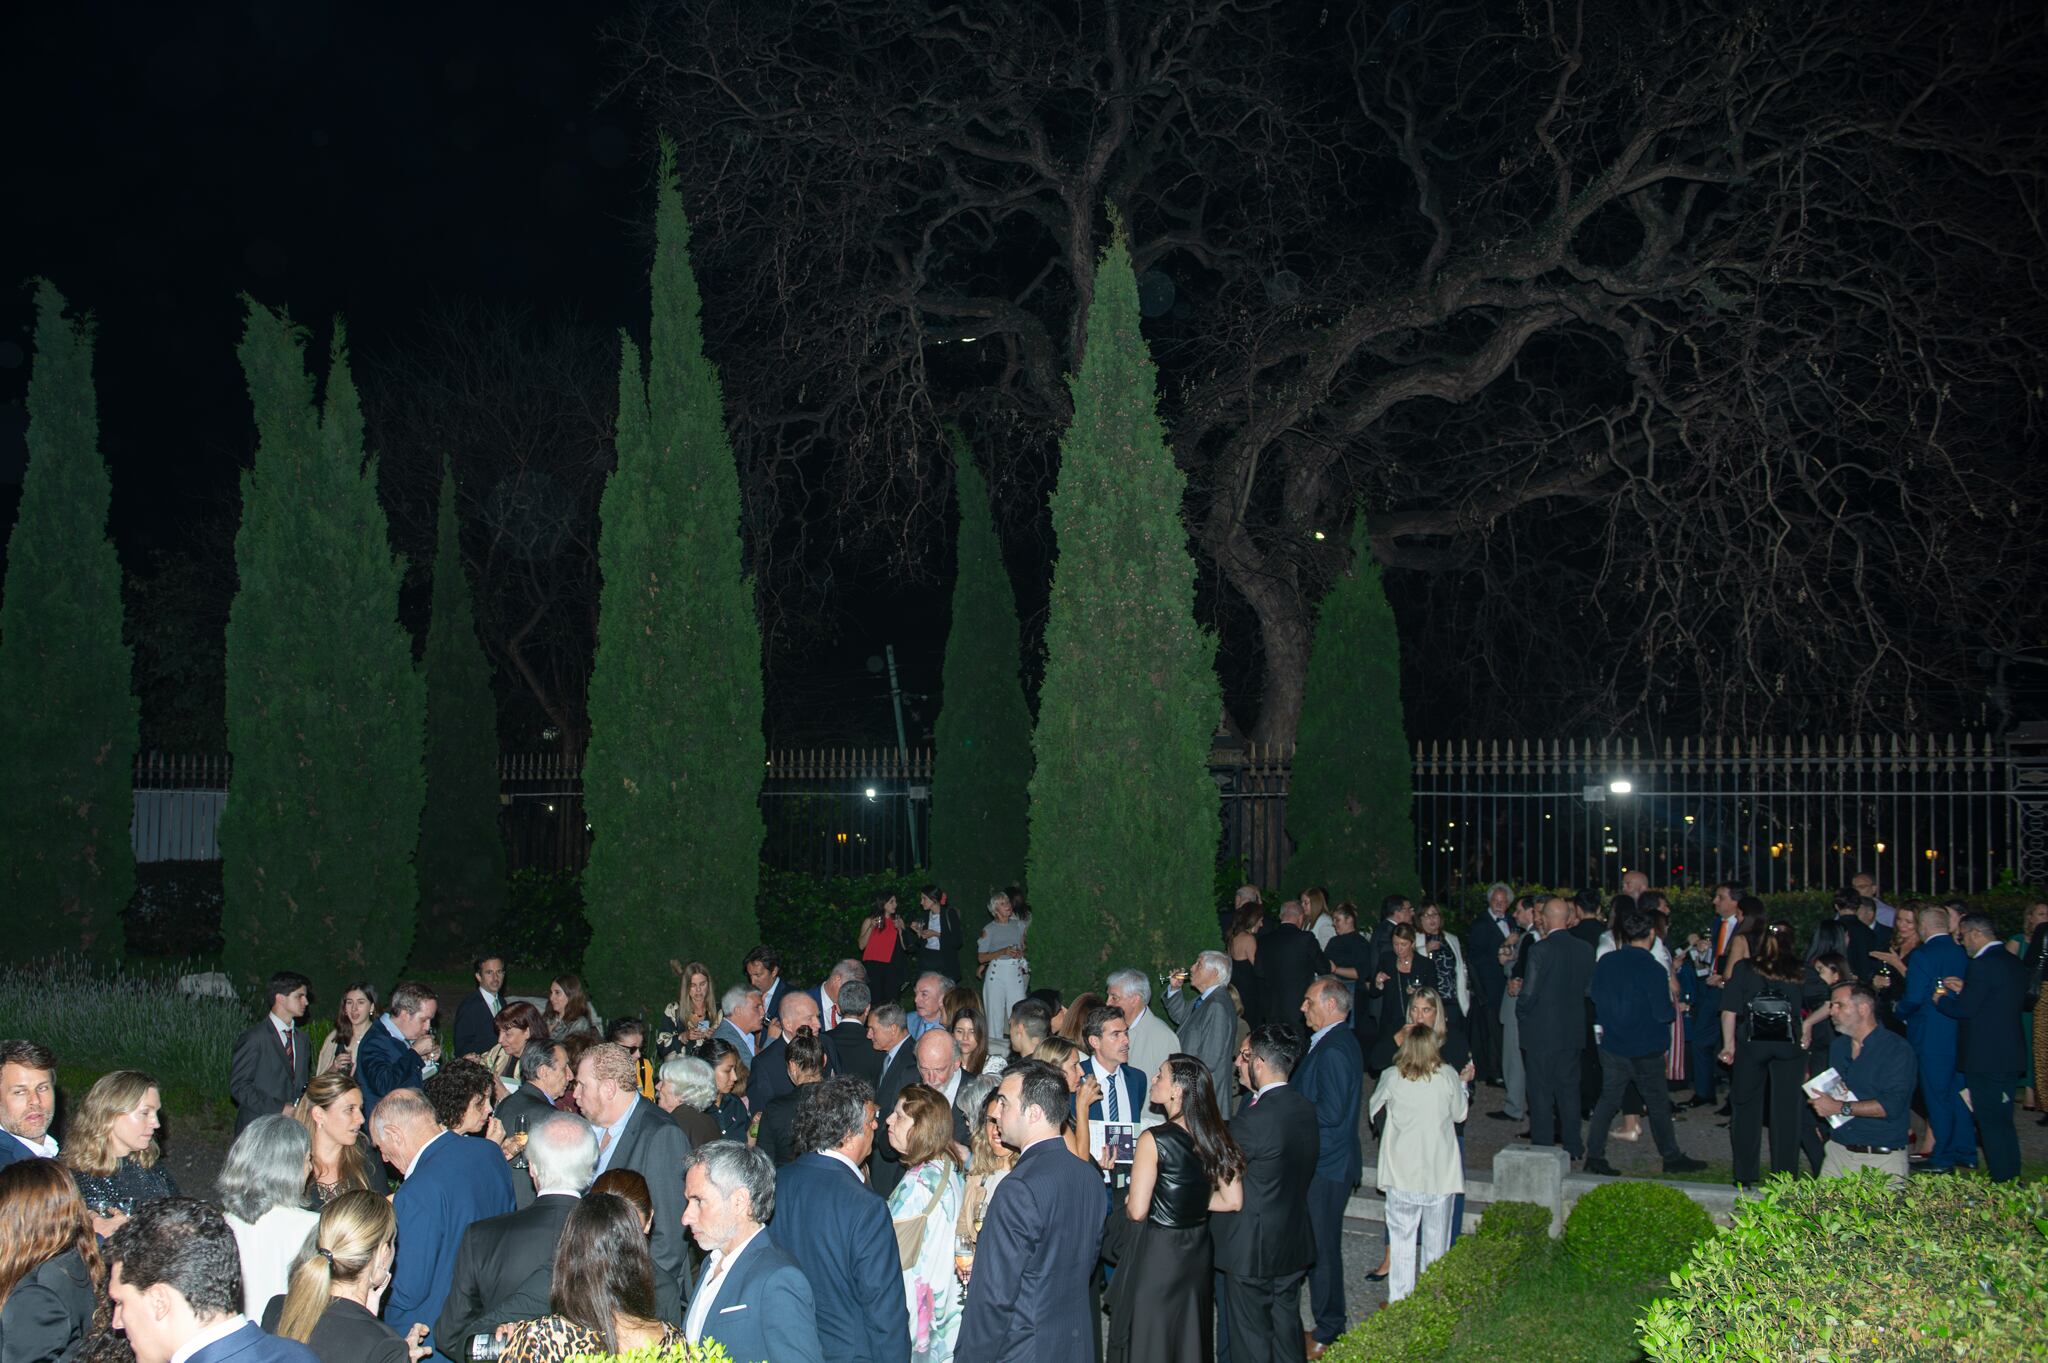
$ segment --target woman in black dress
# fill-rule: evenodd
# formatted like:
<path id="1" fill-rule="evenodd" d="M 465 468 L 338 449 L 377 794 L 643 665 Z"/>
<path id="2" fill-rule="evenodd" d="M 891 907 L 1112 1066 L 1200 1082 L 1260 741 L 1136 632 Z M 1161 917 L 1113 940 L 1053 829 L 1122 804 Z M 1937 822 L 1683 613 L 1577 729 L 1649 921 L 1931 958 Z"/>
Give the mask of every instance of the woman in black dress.
<path id="1" fill-rule="evenodd" d="M 0 1169 L 0 1357 L 11 1363 L 52 1363 L 69 1357 L 92 1323 L 97 1291 L 103 1286 L 105 1273 L 86 1209 L 71 1178 L 53 1160 L 24 1159 Z"/>
<path id="2" fill-rule="evenodd" d="M 1416 951 L 1416 932 L 1412 925 L 1400 922 L 1391 929 L 1391 949 L 1382 952 L 1370 985 L 1375 1002 L 1376 1040 L 1366 1059 L 1366 1071 L 1375 1076 L 1392 1063 L 1400 1032 L 1406 1024 L 1410 997 L 1418 990 L 1436 986 L 1436 968 Z"/>
<path id="3" fill-rule="evenodd" d="M 101 1077 L 87 1093 L 64 1144 L 61 1160 L 71 1173 L 93 1218 L 94 1231 L 103 1238 L 112 1235 L 138 1208 L 153 1201 L 178 1195 L 177 1185 L 161 1162 L 155 1135 L 160 1127 L 161 1099 L 156 1079 L 140 1071 L 117 1070 Z"/>
<path id="4" fill-rule="evenodd" d="M 1139 1134 L 1124 1214 L 1130 1224 L 1107 1295 L 1110 1318 L 1108 1358 L 1112 1363 L 1204 1363 L 1214 1358 L 1213 1263 L 1208 1217 L 1211 1212 L 1242 1209 L 1244 1157 L 1221 1118 L 1206 1068 L 1194 1056 L 1175 1052 L 1150 1079 L 1153 1102 L 1166 1115 L 1166 1121 Z"/>

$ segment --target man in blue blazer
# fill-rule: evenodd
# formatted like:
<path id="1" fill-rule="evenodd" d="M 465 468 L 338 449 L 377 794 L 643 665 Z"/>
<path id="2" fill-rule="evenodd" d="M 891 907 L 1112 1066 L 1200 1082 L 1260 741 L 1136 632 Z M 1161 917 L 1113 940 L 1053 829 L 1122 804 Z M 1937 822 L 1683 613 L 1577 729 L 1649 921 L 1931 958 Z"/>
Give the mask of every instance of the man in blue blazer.
<path id="1" fill-rule="evenodd" d="M 770 1238 L 801 1269 L 811 1289 L 820 1346 L 832 1363 L 908 1363 L 910 1352 L 909 1322 L 896 1241 L 886 1203 L 862 1181 L 860 1168 L 874 1144 L 876 1113 L 873 1092 L 863 1079 L 844 1075 L 821 1081 L 797 1118 L 794 1135 L 798 1157 L 775 1173 L 775 1213 L 769 1225 Z"/>
<path id="2" fill-rule="evenodd" d="M 25 1039 L 0 1040 L 0 1168 L 24 1159 L 58 1157 L 58 1143 L 49 1136 L 49 1127 L 56 1109 L 55 1077 L 56 1057 L 47 1047 Z"/>
<path id="3" fill-rule="evenodd" d="M 441 1314 L 450 1290 L 461 1241 L 472 1223 L 513 1212 L 515 1204 L 509 1168 L 500 1148 L 490 1140 L 450 1133 L 439 1123 L 429 1102 L 418 1089 L 401 1089 L 383 1096 L 370 1119 L 370 1136 L 387 1163 L 401 1172 L 405 1180 L 393 1199 L 399 1245 L 383 1310 L 384 1320 L 402 1336 L 422 1322 L 430 1329 Z M 447 1352 L 452 1356 L 463 1341 L 447 1341 Z"/>
<path id="4" fill-rule="evenodd" d="M 696 1282 L 685 1327 L 690 1342 L 716 1341 L 736 1363 L 823 1363 L 812 1290 L 803 1270 L 763 1230 L 775 1213 L 776 1174 L 768 1154 L 735 1141 L 717 1141 L 692 1151 L 685 1165 L 685 1206 L 682 1222 L 708 1256 Z"/>
<path id="5" fill-rule="evenodd" d="M 1932 1173 L 1976 1166 L 1976 1135 L 1969 1110 L 1961 1098 L 1962 1080 L 1957 1066 L 1958 1022 L 1933 1004 L 1942 980 L 1963 975 L 1970 961 L 1967 953 L 1950 934 L 1947 910 L 1937 905 L 1924 908 L 1917 914 L 1923 940 L 1908 959 L 1904 993 L 1895 1007 L 1895 1014 L 1907 1024 L 1907 1038 L 1917 1058 L 1920 1087 L 1927 1110 L 1933 1145 L 1924 1170 Z"/>
<path id="6" fill-rule="evenodd" d="M 108 1289 L 113 1328 L 123 1333 L 138 1363 L 167 1363 L 176 1356 L 184 1363 L 319 1363 L 306 1345 L 269 1335 L 242 1315 L 242 1275 L 237 1243 L 222 1213 L 210 1204 L 187 1198 L 169 1198 L 144 1205 L 107 1241 Z"/>
<path id="7" fill-rule="evenodd" d="M 955 1357 L 975 1363 L 1080 1363 L 1094 1357 L 1096 1323 L 1088 1286 L 1098 1264 L 1106 1206 L 1099 1169 L 1069 1153 L 1059 1131 L 1071 1103 L 1064 1076 L 1044 1062 L 1014 1060 L 1001 1081 L 996 1108 L 1004 1142 L 1021 1152 L 1013 1168 L 996 1189 L 978 1239 Z"/>
<path id="8" fill-rule="evenodd" d="M 363 1095 L 363 1111 L 367 1118 L 384 1095 L 400 1089 L 419 1088 L 423 1082 L 425 1060 L 440 1056 L 431 1034 L 438 1008 L 438 999 L 431 987 L 409 981 L 394 988 L 387 1013 L 369 1025 L 356 1053 L 355 1077 Z"/>
<path id="9" fill-rule="evenodd" d="M 1315 1243 L 1315 1258 L 1309 1280 L 1311 1310 L 1315 1321 L 1312 1337 L 1318 1346 L 1327 1346 L 1348 1327 L 1342 1258 L 1343 1219 L 1347 1201 L 1363 1170 L 1358 1121 L 1362 1096 L 1363 1059 L 1351 1023 L 1352 999 L 1342 981 L 1327 975 L 1311 984 L 1300 1008 L 1310 1033 L 1309 1049 L 1292 1073 L 1291 1086 L 1315 1107 L 1320 1149 L 1308 1191 L 1308 1212 Z"/>
<path id="10" fill-rule="evenodd" d="M 1959 927 L 1970 960 L 1963 976 L 1943 979 L 1933 1003 L 1945 1015 L 1962 1021 L 1958 1052 L 1963 1081 L 1970 1094 L 1988 1174 L 1994 1183 L 2018 1178 L 2021 1163 L 2013 1112 L 2014 1091 L 2024 1082 L 2026 1063 L 2020 1017 L 2027 985 L 2027 973 L 2020 960 L 2005 949 L 1992 919 L 1983 914 L 1965 913 Z M 1924 946 L 1909 959 L 1916 962 Z"/>

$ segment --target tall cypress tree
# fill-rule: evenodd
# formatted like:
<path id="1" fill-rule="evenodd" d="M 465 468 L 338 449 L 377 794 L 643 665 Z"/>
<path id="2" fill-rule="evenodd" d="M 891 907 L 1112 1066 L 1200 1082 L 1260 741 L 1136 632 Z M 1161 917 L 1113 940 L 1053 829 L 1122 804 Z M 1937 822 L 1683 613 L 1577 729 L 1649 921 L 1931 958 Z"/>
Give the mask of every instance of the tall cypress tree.
<path id="1" fill-rule="evenodd" d="M 340 323 L 335 324 L 324 403 L 317 403 L 304 356 L 305 332 L 252 300 L 239 352 L 254 410 L 259 446 L 242 483 L 243 509 L 235 546 L 239 583 L 226 630 L 226 709 L 233 778 L 219 830 L 224 862 L 226 965 L 236 983 L 251 989 L 274 969 L 295 968 L 312 977 L 316 995 L 331 1004 L 352 979 L 388 985 L 411 953 L 418 892 L 413 863 L 425 791 L 422 767 L 425 688 L 397 609 L 404 564 L 392 553 Z"/>
<path id="2" fill-rule="evenodd" d="M 975 937 L 976 913 L 993 890 L 1019 879 L 1026 860 L 1032 726 L 1022 687 L 1019 624 L 1011 582 L 1002 559 L 985 482 L 975 468 L 964 436 L 953 434 L 958 527 L 956 580 L 943 674 L 943 705 L 936 724 L 931 818 L 932 872 L 961 906 L 969 940 Z"/>
<path id="3" fill-rule="evenodd" d="M 454 480 L 443 468 L 430 620 L 424 651 L 426 797 L 416 861 L 419 889 L 419 925 L 414 960 L 449 965 L 485 950 L 506 906 L 506 864 L 500 822 L 499 746 L 490 671 L 475 632 L 471 591 L 461 556 Z"/>
<path id="4" fill-rule="evenodd" d="M 36 356 L 28 390 L 27 464 L 16 524 L 7 545 L 4 603 L 0 603 L 0 708 L 9 722 L 0 757 L 0 874 L 7 906 L 6 953 L 23 960 L 61 950 L 112 960 L 122 953 L 121 913 L 134 889 L 132 782 L 140 713 L 132 689 L 132 660 L 122 634 L 121 568 L 106 529 L 112 490 L 98 446 L 91 321 L 64 317 L 65 301 L 48 281 L 37 286 Z"/>
<path id="5" fill-rule="evenodd" d="M 720 975 L 735 973 L 758 934 L 755 903 L 764 830 L 758 803 L 764 764 L 761 644 L 752 583 L 743 568 L 739 485 L 716 368 L 704 354 L 698 289 L 688 258 L 689 231 L 675 179 L 673 145 L 663 145 L 657 194 L 652 321 L 645 376 L 638 347 L 623 334 L 616 464 L 602 497 L 599 559 L 603 582 L 589 708 L 592 735 L 584 767 L 585 808 L 595 839 L 583 884 L 592 935 L 584 970 L 601 1005 L 614 1014 L 656 1006 L 674 991 L 667 958 L 703 959 Z"/>
<path id="6" fill-rule="evenodd" d="M 1181 513 L 1185 482 L 1168 449 L 1156 414 L 1155 371 L 1140 330 L 1137 290 L 1121 228 L 1098 263 L 1079 372 L 1071 381 L 1075 417 L 1064 439 L 1052 511 L 1057 550 L 1046 637 L 1048 657 L 1034 736 L 1036 767 L 1030 790 L 1028 878 L 1035 915 L 1030 947 L 1035 978 L 1070 987 L 1100 982 L 1105 967 L 1177 965 L 1213 942 L 1212 884 L 1219 837 L 1219 795 L 1207 769 L 1211 735 L 1221 711 L 1212 636 L 1193 619 L 1195 570 Z"/>
<path id="7" fill-rule="evenodd" d="M 1351 899 L 1365 905 L 1387 894 L 1418 895 L 1410 754 L 1403 722 L 1398 635 L 1361 509 L 1355 519 L 1349 568 L 1323 599 L 1314 635 L 1286 811 L 1287 828 L 1297 847 L 1287 869 L 1291 888 L 1322 884 L 1334 900 Z"/>

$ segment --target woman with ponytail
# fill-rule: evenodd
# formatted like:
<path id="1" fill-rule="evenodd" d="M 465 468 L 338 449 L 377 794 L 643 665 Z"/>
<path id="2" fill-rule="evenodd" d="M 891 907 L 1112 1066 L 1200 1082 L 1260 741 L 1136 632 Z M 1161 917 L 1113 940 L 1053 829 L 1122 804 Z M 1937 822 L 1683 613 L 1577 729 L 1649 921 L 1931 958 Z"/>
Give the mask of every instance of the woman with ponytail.
<path id="1" fill-rule="evenodd" d="M 422 1343 L 428 1329 L 424 1323 L 415 1325 L 409 1337 L 403 1339 L 377 1318 L 395 1255 L 396 1219 L 388 1200 L 374 1193 L 359 1189 L 341 1193 L 323 1206 L 316 1235 L 292 1270 L 288 1293 L 271 1299 L 261 1318 L 264 1331 L 306 1344 L 321 1363 L 418 1363 L 434 1352 Z"/>

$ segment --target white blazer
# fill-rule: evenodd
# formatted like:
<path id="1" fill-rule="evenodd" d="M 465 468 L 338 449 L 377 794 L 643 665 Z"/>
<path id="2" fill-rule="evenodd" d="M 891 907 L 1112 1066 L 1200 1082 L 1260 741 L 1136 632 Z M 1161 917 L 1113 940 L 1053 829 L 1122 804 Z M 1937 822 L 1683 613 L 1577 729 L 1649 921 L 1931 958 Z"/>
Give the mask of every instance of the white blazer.
<path id="1" fill-rule="evenodd" d="M 1464 1083 L 1450 1067 L 1442 1064 L 1423 1080 L 1406 1080 L 1392 1064 L 1382 1072 L 1369 1104 L 1368 1118 L 1387 1110 L 1386 1125 L 1380 1137 L 1376 1181 L 1381 1191 L 1394 1190 L 1417 1194 L 1456 1194 L 1464 1191 L 1462 1159 L 1457 1144 L 1455 1123 L 1467 1117 L 1468 1105 Z"/>

